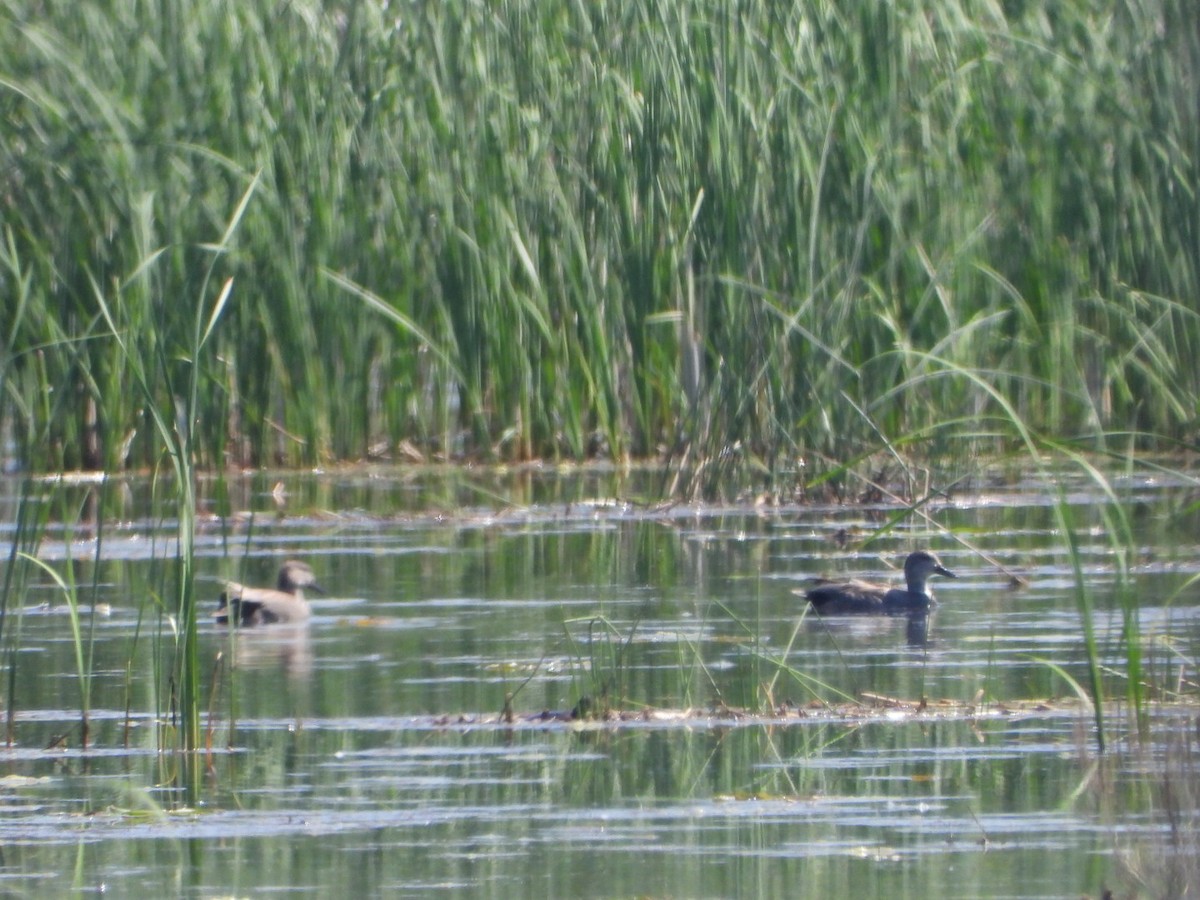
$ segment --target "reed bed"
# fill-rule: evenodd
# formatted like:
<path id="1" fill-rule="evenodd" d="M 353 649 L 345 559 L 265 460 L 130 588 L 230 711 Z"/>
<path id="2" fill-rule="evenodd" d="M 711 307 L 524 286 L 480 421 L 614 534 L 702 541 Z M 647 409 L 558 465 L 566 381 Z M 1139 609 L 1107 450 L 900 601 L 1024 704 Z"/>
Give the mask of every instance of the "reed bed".
<path id="1" fill-rule="evenodd" d="M 1200 370 L 1189 364 L 1197 349 L 1197 33 L 1185 2 L 1074 3 L 806 4 L 685 2 L 354 4 L 179 1 L 148 18 L 139 2 L 63 5 L 0 2 L 0 93 L 6 136 L 0 147 L 1 414 L 24 462 L 33 468 L 152 466 L 162 450 L 146 404 L 171 411 L 194 338 L 191 299 L 232 278 L 230 302 L 202 365 L 193 426 L 197 464 L 300 464 L 412 454 L 499 459 L 669 456 L 690 476 L 681 485 L 708 494 L 737 471 L 784 481 L 879 452 L 995 451 L 1018 438 L 993 396 L 1002 395 L 1034 433 L 1104 443 L 1109 431 L 1137 432 L 1139 444 L 1192 439 Z M 102 319 L 102 297 L 129 344 L 170 361 L 148 377 L 149 398 Z M 249 192 L 235 237 L 221 237 Z"/>

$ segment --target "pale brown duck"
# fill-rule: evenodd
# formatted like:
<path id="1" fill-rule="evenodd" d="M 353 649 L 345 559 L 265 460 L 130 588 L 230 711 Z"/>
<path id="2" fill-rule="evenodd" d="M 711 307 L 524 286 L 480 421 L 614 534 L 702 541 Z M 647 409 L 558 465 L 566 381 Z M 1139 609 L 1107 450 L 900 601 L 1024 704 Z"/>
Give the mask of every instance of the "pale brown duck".
<path id="1" fill-rule="evenodd" d="M 233 623 L 241 626 L 303 622 L 311 616 L 311 609 L 303 594 L 305 588 L 324 593 L 317 581 L 311 567 L 303 562 L 290 560 L 281 565 L 276 588 L 255 588 L 232 582 L 227 584 L 225 592 L 221 594 L 215 616 L 218 623 Z"/>

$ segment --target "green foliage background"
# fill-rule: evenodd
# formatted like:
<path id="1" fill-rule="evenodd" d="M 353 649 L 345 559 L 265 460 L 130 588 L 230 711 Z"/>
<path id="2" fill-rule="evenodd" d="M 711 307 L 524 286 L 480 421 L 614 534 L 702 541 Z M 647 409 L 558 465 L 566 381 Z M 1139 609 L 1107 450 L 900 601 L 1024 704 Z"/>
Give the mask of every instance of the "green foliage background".
<path id="1" fill-rule="evenodd" d="M 196 330 L 229 278 L 233 286 L 203 360 L 193 424 L 198 464 L 306 464 L 415 451 L 426 456 L 739 458 L 772 472 L 805 461 L 843 461 L 903 445 L 936 452 L 1002 448 L 1015 437 L 1014 416 L 1036 433 L 1098 442 L 1130 430 L 1144 447 L 1193 438 L 1198 387 L 1200 210 L 1197 200 L 1200 20 L 1186 0 L 1044 2 L 712 2 L 266 2 L 262 0 L 59 2 L 0 0 L 0 428 L 15 455 L 35 469 L 152 464 L 163 451 L 144 405 L 177 410 Z M 153 361 L 147 401 L 112 333 L 114 324 L 137 357 Z"/>

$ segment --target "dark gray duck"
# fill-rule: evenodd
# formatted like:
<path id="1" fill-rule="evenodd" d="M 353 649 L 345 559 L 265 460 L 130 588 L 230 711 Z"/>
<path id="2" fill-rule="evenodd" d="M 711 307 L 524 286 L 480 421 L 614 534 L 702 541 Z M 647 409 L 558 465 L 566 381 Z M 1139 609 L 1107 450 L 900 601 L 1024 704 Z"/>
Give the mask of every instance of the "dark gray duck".
<path id="1" fill-rule="evenodd" d="M 225 592 L 220 596 L 216 617 L 217 623 L 227 623 L 232 619 L 234 624 L 246 626 L 279 623 L 296 623 L 306 621 L 312 613 L 303 593 L 307 588 L 324 594 L 309 564 L 289 559 L 280 569 L 276 588 L 255 588 L 232 582 L 227 584 Z"/>
<path id="2" fill-rule="evenodd" d="M 824 615 L 899 615 L 926 612 L 933 604 L 932 594 L 927 587 L 927 580 L 934 574 L 956 579 L 955 574 L 944 567 L 936 555 L 928 551 L 915 551 L 907 557 L 904 568 L 906 588 L 893 588 L 859 580 L 839 581 L 823 581 L 814 588 L 794 591 L 797 595 L 803 595 L 817 612 Z"/>

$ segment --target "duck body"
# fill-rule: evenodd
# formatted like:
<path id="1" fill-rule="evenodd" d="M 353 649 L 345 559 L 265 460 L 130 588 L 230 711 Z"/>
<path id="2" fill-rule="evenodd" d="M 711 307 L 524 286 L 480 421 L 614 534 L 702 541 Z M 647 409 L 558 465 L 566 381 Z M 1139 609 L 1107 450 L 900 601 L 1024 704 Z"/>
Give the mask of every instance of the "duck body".
<path id="1" fill-rule="evenodd" d="M 323 592 L 310 566 L 302 562 L 291 560 L 284 563 L 280 570 L 276 588 L 254 588 L 230 581 L 220 597 L 215 617 L 218 623 L 245 626 L 305 622 L 311 615 L 311 609 L 303 594 L 305 588 Z"/>
<path id="2" fill-rule="evenodd" d="M 894 588 L 854 579 L 846 581 L 824 581 L 802 593 L 815 611 L 823 615 L 907 615 L 926 612 L 935 604 L 927 585 L 929 577 L 936 575 L 953 578 L 958 577 L 943 566 L 935 554 L 927 551 L 918 551 L 909 555 L 905 563 L 906 588 Z"/>

